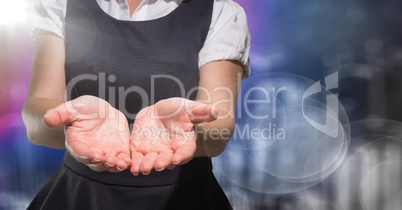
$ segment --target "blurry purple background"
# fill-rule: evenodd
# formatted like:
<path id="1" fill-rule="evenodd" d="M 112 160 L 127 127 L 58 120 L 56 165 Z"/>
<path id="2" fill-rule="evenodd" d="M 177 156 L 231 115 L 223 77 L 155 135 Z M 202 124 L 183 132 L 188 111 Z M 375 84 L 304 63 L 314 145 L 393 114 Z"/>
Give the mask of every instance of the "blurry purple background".
<path id="1" fill-rule="evenodd" d="M 21 113 L 22 106 L 27 92 L 33 49 L 32 39 L 25 25 L 20 23 L 10 25 L 1 25 L 0 28 L 0 126 L 0 209 L 25 209 L 32 197 L 47 178 L 58 166 L 62 158 L 63 152 L 42 147 L 34 146 L 27 140 L 25 128 L 22 122 Z"/>
<path id="2" fill-rule="evenodd" d="M 252 39 L 251 61 L 252 76 L 243 82 L 240 102 L 246 97 L 247 91 L 255 87 L 273 88 L 286 87 L 287 91 L 278 96 L 279 110 L 278 119 L 267 121 L 252 120 L 244 116 L 245 107 L 241 106 L 238 111 L 244 115 L 237 120 L 240 129 L 246 125 L 256 128 L 272 123 L 286 128 L 287 140 L 263 142 L 246 136 L 232 140 L 224 154 L 214 160 L 214 171 L 235 209 L 325 209 L 402 209 L 402 203 L 402 110 L 402 2 L 397 0 L 376 1 L 372 0 L 330 0 L 326 1 L 312 0 L 297 1 L 293 0 L 236 0 L 247 12 Z M 21 117 L 21 108 L 27 91 L 33 48 L 32 39 L 24 23 L 0 24 L 0 209 L 24 209 L 44 182 L 58 168 L 64 152 L 29 144 Z M 335 141 L 319 132 L 309 132 L 311 128 L 300 116 L 301 97 L 306 89 L 318 80 L 325 87 L 324 78 L 336 72 L 339 77 L 337 93 L 339 100 L 339 124 L 344 138 Z M 315 120 L 321 121 L 320 112 L 325 109 L 325 94 L 310 101 L 312 109 L 317 108 Z M 248 107 L 255 113 L 263 113 L 272 107 Z M 258 99 L 261 95 L 255 94 L 251 98 Z"/>

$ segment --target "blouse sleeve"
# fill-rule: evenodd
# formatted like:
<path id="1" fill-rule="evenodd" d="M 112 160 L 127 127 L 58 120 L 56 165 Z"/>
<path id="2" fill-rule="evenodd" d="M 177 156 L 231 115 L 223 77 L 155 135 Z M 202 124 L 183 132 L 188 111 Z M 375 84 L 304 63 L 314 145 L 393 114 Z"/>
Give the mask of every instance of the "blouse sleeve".
<path id="1" fill-rule="evenodd" d="M 38 29 L 53 33 L 58 36 L 64 39 L 65 35 L 64 28 L 64 22 L 66 11 L 67 0 L 37 0 L 29 7 L 28 20 L 28 25 L 33 36 L 37 29 Z"/>
<path id="2" fill-rule="evenodd" d="M 215 2 L 210 29 L 203 47 L 199 54 L 199 68 L 207 63 L 218 60 L 236 60 L 240 62 L 244 65 L 244 73 L 243 78 L 248 77 L 250 73 L 249 62 L 248 58 L 250 49 L 250 35 L 248 27 L 246 14 L 242 7 L 232 0 L 216 0 Z"/>

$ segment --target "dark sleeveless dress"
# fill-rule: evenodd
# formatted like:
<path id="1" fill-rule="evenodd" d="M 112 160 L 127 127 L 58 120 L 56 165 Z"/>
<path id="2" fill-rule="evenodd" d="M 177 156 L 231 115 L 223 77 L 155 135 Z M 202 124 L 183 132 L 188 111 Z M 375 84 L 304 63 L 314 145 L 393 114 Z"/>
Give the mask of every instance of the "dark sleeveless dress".
<path id="1" fill-rule="evenodd" d="M 210 25 L 214 0 L 196 0 L 184 1 L 172 12 L 164 17 L 147 21 L 125 21 L 117 20 L 103 12 L 95 0 L 68 0 L 65 26 L 66 36 L 66 80 L 68 101 L 83 95 L 93 95 L 104 99 L 125 114 L 130 124 L 134 122 L 135 114 L 144 107 L 151 105 L 163 99 L 173 97 L 180 97 L 195 100 L 199 78 L 198 53 L 204 44 Z M 195 158 L 187 164 L 177 167 L 173 170 L 153 171 L 148 175 L 133 176 L 129 170 L 117 173 L 103 172 L 95 172 L 78 162 L 66 153 L 63 162 L 57 171 L 44 185 L 27 209 L 149 209 L 153 210 L 164 209 L 188 209 L 217 210 L 232 209 L 224 193 L 218 184 L 212 172 L 211 158 Z"/>

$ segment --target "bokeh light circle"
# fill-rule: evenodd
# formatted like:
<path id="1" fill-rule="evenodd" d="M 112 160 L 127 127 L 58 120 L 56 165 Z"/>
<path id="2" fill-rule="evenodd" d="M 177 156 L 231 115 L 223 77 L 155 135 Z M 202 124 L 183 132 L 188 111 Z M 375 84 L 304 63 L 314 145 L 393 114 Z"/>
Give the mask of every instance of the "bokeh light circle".
<path id="1" fill-rule="evenodd" d="M 230 142 L 225 152 L 221 157 L 214 159 L 214 172 L 237 185 L 252 191 L 270 194 L 280 194 L 296 192 L 312 186 L 320 182 L 334 172 L 345 158 L 350 142 L 350 135 L 349 120 L 345 110 L 337 99 L 336 104 L 339 110 L 335 111 L 326 105 L 326 100 L 320 100 L 320 96 L 309 99 L 302 105 L 303 94 L 308 88 L 317 82 L 297 75 L 281 73 L 269 73 L 253 78 L 253 87 L 260 87 L 270 93 L 270 103 L 262 103 L 248 104 L 248 107 L 242 107 L 242 116 L 238 119 L 236 129 L 240 129 L 233 135 L 235 140 Z M 327 119 L 336 120 L 336 126 L 328 128 L 329 130 L 338 128 L 338 135 L 334 138 L 319 130 L 306 120 L 307 115 L 321 124 L 325 124 Z M 282 128 L 285 133 L 286 139 L 270 138 L 261 138 L 262 134 L 253 136 L 253 129 L 260 130 L 268 127 L 270 132 L 278 134 L 278 130 Z M 261 93 L 247 94 L 247 89 L 242 92 L 240 103 L 246 100 L 262 100 L 267 94 Z M 256 113 L 260 116 L 271 116 L 263 119 L 255 119 Z M 323 93 L 316 93 L 325 99 L 326 94 L 331 94 L 324 91 Z M 231 171 L 242 171 L 242 175 L 235 174 Z M 251 118 L 246 112 L 252 112 Z M 276 95 L 276 99 L 273 99 L 272 95 Z M 325 86 L 320 88 L 325 91 Z M 238 133 L 243 134 L 240 138 Z M 274 92 L 281 89 L 281 92 Z"/>
<path id="2" fill-rule="evenodd" d="M 402 124 L 401 122 L 384 119 L 368 119 L 351 123 L 350 126 L 354 133 L 354 138 L 352 138 L 353 145 L 351 147 L 352 152 L 344 161 L 334 177 L 335 186 L 330 189 L 323 188 L 323 193 L 332 193 L 334 209 L 398 209 L 402 203 L 401 197 L 402 183 L 400 176 L 402 169 Z M 376 128 L 372 127 L 376 124 Z"/>
<path id="3" fill-rule="evenodd" d="M 378 209 L 378 203 L 383 203 L 383 210 L 389 210 L 400 209 L 402 202 L 401 200 L 402 196 L 402 182 L 399 169 L 401 168 L 402 163 L 402 159 L 395 159 L 383 162 L 376 166 L 365 175 L 361 183 L 360 192 L 360 200 L 363 207 L 368 210 L 374 210 Z"/>

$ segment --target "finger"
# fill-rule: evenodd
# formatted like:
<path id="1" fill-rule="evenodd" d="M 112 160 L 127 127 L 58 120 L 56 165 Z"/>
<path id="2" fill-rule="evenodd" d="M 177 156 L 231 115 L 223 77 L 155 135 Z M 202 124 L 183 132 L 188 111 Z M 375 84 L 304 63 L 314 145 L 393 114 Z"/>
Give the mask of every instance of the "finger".
<path id="1" fill-rule="evenodd" d="M 115 167 L 112 168 L 108 168 L 110 169 L 106 170 L 112 173 L 115 173 L 123 171 Z"/>
<path id="2" fill-rule="evenodd" d="M 132 161 L 131 159 L 131 173 L 134 175 L 138 175 L 140 172 L 140 167 L 142 160 L 144 157 L 145 156 L 141 153 L 137 152 L 133 151 L 135 152 L 132 152 L 131 157 Z"/>
<path id="3" fill-rule="evenodd" d="M 104 167 L 103 164 L 99 163 L 100 164 L 86 164 L 90 169 L 97 172 L 105 171 L 108 169 Z"/>
<path id="4" fill-rule="evenodd" d="M 159 153 L 157 154 L 164 152 L 171 152 L 172 150 L 166 146 L 162 145 L 163 146 L 156 146 L 149 141 L 147 142 L 142 144 L 141 147 L 140 151 L 144 154 L 146 154 L 152 152 Z"/>
<path id="5" fill-rule="evenodd" d="M 161 171 L 168 167 L 171 163 L 172 153 L 164 152 L 162 153 L 160 153 L 154 162 L 153 168 L 158 171 Z"/>
<path id="6" fill-rule="evenodd" d="M 117 158 L 116 167 L 119 171 L 121 171 L 126 170 L 131 163 L 131 160 L 128 155 L 124 153 L 119 153 L 121 154 L 118 154 L 116 158 Z M 128 162 L 127 160 L 128 157 Z"/>
<path id="7" fill-rule="evenodd" d="M 128 167 L 128 165 L 124 162 L 126 161 L 120 160 L 118 158 L 116 165 L 116 169 L 119 171 L 123 171 L 127 169 Z"/>
<path id="8" fill-rule="evenodd" d="M 43 117 L 43 120 L 46 125 L 50 127 L 56 127 L 63 124 L 68 124 L 73 122 L 74 120 L 75 122 L 75 117 L 71 114 L 67 108 L 67 104 L 65 103 L 62 104 L 53 109 L 49 109 L 45 114 Z"/>
<path id="9" fill-rule="evenodd" d="M 190 105 L 190 121 L 195 124 L 201 123 L 204 122 L 210 122 L 216 120 L 217 116 L 217 111 L 215 106 L 209 104 L 197 103 L 193 103 L 191 104 Z"/>
<path id="10" fill-rule="evenodd" d="M 105 155 L 102 160 L 105 164 L 105 167 L 109 168 L 114 167 L 116 166 L 117 162 L 117 158 L 111 155 Z"/>
<path id="11" fill-rule="evenodd" d="M 75 144 L 74 143 L 71 145 L 67 143 L 66 144 L 66 149 L 73 157 L 75 159 L 80 163 L 89 164 L 99 163 L 101 161 L 102 157 L 102 155 L 97 151 L 93 151 L 86 145 L 82 143 L 78 142 L 79 143 Z"/>
<path id="12" fill-rule="evenodd" d="M 119 171 L 116 167 L 108 168 L 110 167 L 105 167 L 104 164 L 100 163 L 98 164 L 85 164 L 94 171 L 98 172 L 107 171 L 114 173 L 116 172 L 120 172 L 120 169 Z"/>
<path id="13" fill-rule="evenodd" d="M 166 167 L 166 168 L 170 170 L 174 169 L 177 165 L 172 164 Z"/>
<path id="14" fill-rule="evenodd" d="M 153 168 L 154 163 L 158 155 L 156 152 L 149 152 L 151 153 L 147 153 L 142 160 L 140 167 L 140 172 L 144 174 L 144 175 L 148 175 L 151 171 Z"/>
<path id="15" fill-rule="evenodd" d="M 88 151 L 87 158 L 89 158 L 85 161 L 88 161 L 93 164 L 96 164 L 101 162 L 102 157 L 101 153 L 100 153 L 97 151 L 90 151 L 89 153 Z"/>
<path id="16" fill-rule="evenodd" d="M 120 163 L 126 165 L 126 166 L 131 164 L 131 160 L 130 155 L 122 152 L 117 155 L 117 159 L 120 161 L 118 162 L 123 161 Z M 118 166 L 120 166 L 119 163 Z"/>
<path id="17" fill-rule="evenodd" d="M 191 147 L 185 146 L 178 148 L 173 155 L 171 161 L 174 165 L 181 165 L 186 163 L 190 161 L 193 157 L 193 155 L 195 151 L 195 149 Z"/>

